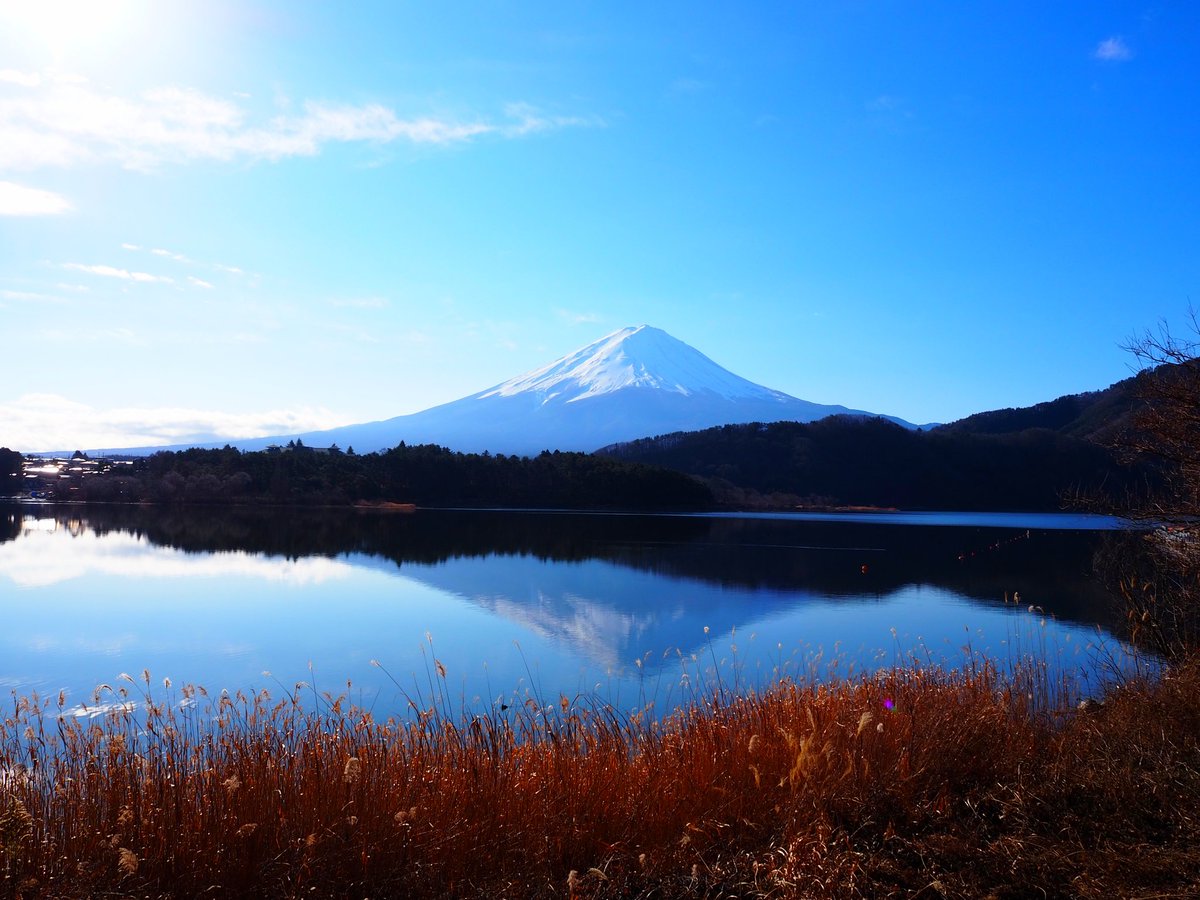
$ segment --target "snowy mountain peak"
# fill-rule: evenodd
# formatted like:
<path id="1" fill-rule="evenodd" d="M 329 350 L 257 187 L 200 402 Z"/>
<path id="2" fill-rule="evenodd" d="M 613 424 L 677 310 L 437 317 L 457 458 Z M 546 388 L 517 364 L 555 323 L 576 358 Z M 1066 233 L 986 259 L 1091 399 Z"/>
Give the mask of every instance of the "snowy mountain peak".
<path id="1" fill-rule="evenodd" d="M 544 450 L 593 451 L 611 444 L 644 437 L 737 423 L 787 421 L 808 422 L 836 414 L 871 415 L 845 406 L 815 403 L 755 384 L 728 371 L 698 351 L 657 328 L 643 325 L 620 329 L 556 361 L 481 392 L 415 413 L 321 432 L 250 439 L 237 442 L 240 449 L 259 449 L 297 437 L 310 447 L 353 446 L 360 452 L 384 450 L 400 444 L 436 444 L 460 451 L 535 455 Z"/>
<path id="2" fill-rule="evenodd" d="M 698 351 L 660 329 L 645 324 L 621 329 L 543 367 L 518 376 L 479 394 L 477 398 L 496 397 L 535 396 L 543 403 L 569 403 L 629 388 L 653 389 L 684 396 L 703 395 L 728 399 L 788 399 L 785 395 L 757 385 L 726 370 Z"/>

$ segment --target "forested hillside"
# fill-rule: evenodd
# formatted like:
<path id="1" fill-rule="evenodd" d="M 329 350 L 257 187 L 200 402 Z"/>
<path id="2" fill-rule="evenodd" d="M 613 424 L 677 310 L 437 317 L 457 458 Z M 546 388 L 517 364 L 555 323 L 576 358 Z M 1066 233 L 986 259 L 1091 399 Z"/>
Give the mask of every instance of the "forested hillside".
<path id="1" fill-rule="evenodd" d="M 1048 429 L 1068 436 L 1108 444 L 1124 429 L 1129 427 L 1138 404 L 1137 393 L 1140 375 L 1118 382 L 1103 390 L 1063 396 L 1053 400 L 1022 408 L 1008 408 L 977 413 L 940 427 L 936 430 L 978 434 L 1013 434 L 1032 429 Z"/>
<path id="2" fill-rule="evenodd" d="M 1142 476 L 1119 464 L 1109 450 L 1093 443 L 1042 428 L 1001 435 L 977 434 L 951 429 L 912 431 L 883 420 L 839 416 L 808 424 L 790 423 L 734 425 L 692 433 L 667 435 L 618 445 L 602 451 L 618 459 L 656 464 L 705 478 L 726 498 L 737 497 L 739 488 L 769 496 L 767 502 L 835 506 L 853 505 L 925 509 L 1055 510 L 1062 507 L 1067 496 L 1078 493 L 1119 495 L 1138 485 Z"/>

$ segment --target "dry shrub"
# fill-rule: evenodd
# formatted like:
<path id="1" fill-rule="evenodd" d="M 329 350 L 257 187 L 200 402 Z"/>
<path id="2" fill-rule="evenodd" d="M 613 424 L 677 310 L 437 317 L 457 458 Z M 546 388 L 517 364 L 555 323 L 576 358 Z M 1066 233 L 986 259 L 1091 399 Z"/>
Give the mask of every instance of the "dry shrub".
<path id="1" fill-rule="evenodd" d="M 432 708 L 383 723 L 331 696 L 317 712 L 292 693 L 279 702 L 264 693 L 209 698 L 192 686 L 156 699 L 147 685 L 133 703 L 127 687 L 106 690 L 92 719 L 33 698 L 16 698 L 0 729 L 0 772 L 14 773 L 0 782 L 0 822 L 5 823 L 3 896 L 44 897 L 124 896 L 781 896 L 856 897 L 923 891 L 929 896 L 1129 896 L 1132 873 L 1166 893 L 1200 885 L 1198 665 L 1178 667 L 1157 684 L 1128 685 L 1088 712 L 1031 708 L 1027 682 L 999 676 L 987 665 L 956 672 L 914 667 L 818 686 L 785 682 L 759 693 L 715 693 L 663 721 L 571 699 L 452 719 Z"/>

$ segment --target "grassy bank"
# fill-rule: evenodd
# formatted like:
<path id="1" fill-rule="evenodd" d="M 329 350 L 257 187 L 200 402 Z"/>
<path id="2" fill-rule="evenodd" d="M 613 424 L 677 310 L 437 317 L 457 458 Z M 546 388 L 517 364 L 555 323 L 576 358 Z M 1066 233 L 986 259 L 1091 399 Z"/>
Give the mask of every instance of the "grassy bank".
<path id="1" fill-rule="evenodd" d="M 1126 684 L 1091 709 L 1048 709 L 1030 699 L 1030 685 L 1001 678 L 991 670 L 902 669 L 819 687 L 784 683 L 758 695 L 717 697 L 661 723 L 562 698 L 549 708 L 522 707 L 455 722 L 430 711 L 407 723 L 382 723 L 335 700 L 318 714 L 293 695 L 212 697 L 195 687 L 149 689 L 149 676 L 105 692 L 96 716 L 63 715 L 65 703 L 15 697 L 0 730 L 0 897 L 804 896 L 809 897 L 1180 897 L 1200 894 L 1200 662 L 1191 659 L 1155 683 Z"/>

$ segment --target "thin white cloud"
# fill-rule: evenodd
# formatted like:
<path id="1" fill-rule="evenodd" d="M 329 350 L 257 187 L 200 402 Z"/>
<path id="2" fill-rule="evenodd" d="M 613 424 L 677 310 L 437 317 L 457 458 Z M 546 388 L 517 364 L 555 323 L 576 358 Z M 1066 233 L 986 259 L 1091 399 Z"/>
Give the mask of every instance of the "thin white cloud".
<path id="1" fill-rule="evenodd" d="M 121 343 L 131 345 L 145 346 L 146 341 L 132 329 L 125 327 L 114 327 L 96 332 L 97 340 L 103 343 Z"/>
<path id="2" fill-rule="evenodd" d="M 709 83 L 697 79 L 686 77 L 680 77 L 675 79 L 668 85 L 667 92 L 668 96 L 674 96 L 691 95 L 703 92 L 710 88 Z"/>
<path id="3" fill-rule="evenodd" d="M 562 116 L 545 115 L 534 106 L 523 103 L 512 103 L 505 106 L 505 115 L 516 121 L 498 130 L 506 136 L 515 137 L 570 127 L 601 127 L 606 123 L 598 117 Z"/>
<path id="4" fill-rule="evenodd" d="M 255 120 L 245 104 L 211 96 L 191 88 L 163 87 L 132 97 L 122 96 L 85 83 L 54 78 L 33 82 L 21 80 L 21 91 L 0 92 L 0 168 L 32 168 L 109 161 L 137 171 L 197 160 L 270 160 L 319 154 L 326 145 L 341 143 L 367 143 L 383 145 L 395 142 L 440 145 L 462 143 L 487 133 L 510 138 L 558 128 L 601 124 L 598 119 L 545 115 L 525 103 L 506 107 L 507 123 L 431 116 L 403 117 L 382 103 L 352 104 L 305 102 L 298 113 L 283 111 L 265 120 Z"/>
<path id="5" fill-rule="evenodd" d="M 185 265 L 211 269 L 240 276 L 245 274 L 244 270 L 238 267 L 219 263 L 209 263 L 195 260 L 182 253 L 162 248 L 145 248 L 140 245 L 126 242 L 120 245 L 122 249 L 131 251 L 144 252 Z M 208 282 L 189 276 L 189 280 L 202 286 L 213 287 Z"/>
<path id="6" fill-rule="evenodd" d="M 1122 37 L 1114 36 L 1101 41 L 1093 52 L 1093 57 L 1099 60 L 1107 62 L 1124 62 L 1133 59 L 1133 53 Z"/>
<path id="7" fill-rule="evenodd" d="M 110 345 L 115 343 L 143 347 L 148 345 L 148 341 L 130 328 L 118 327 L 105 329 L 87 328 L 73 329 L 48 327 L 33 333 L 35 337 L 54 345 L 63 346 L 67 345 L 100 344 Z"/>
<path id="8" fill-rule="evenodd" d="M 345 336 L 354 341 L 367 344 L 380 344 L 382 341 L 378 334 L 358 327 L 341 324 L 334 324 L 328 327 L 333 331 Z"/>
<path id="9" fill-rule="evenodd" d="M 2 69 L 0 72 L 0 82 L 13 84 L 25 87 L 36 87 L 40 85 L 42 80 L 40 75 L 36 73 L 27 73 L 11 69 Z"/>
<path id="10" fill-rule="evenodd" d="M 28 394 L 6 403 L 0 403 L 0 445 L 27 452 L 38 451 L 152 446 L 195 442 L 200 443 L 321 430 L 351 423 L 322 407 L 245 413 L 233 413 L 177 407 L 167 408 L 136 407 L 100 409 L 53 394 Z"/>
<path id="11" fill-rule="evenodd" d="M 173 284 L 175 280 L 167 276 L 161 276 L 138 271 L 132 271 L 103 264 L 91 265 L 75 263 L 65 263 L 62 268 L 79 271 L 105 277 L 109 277 L 144 283 L 164 283 Z"/>
<path id="12" fill-rule="evenodd" d="M 866 115 L 864 121 L 868 127 L 895 134 L 903 133 L 908 127 L 914 115 L 909 103 L 905 98 L 890 93 L 881 93 L 867 100 L 864 104 Z"/>
<path id="13" fill-rule="evenodd" d="M 66 303 L 64 298 L 40 292 L 0 289 L 0 300 L 21 303 L 46 304 L 47 303 L 59 305 Z"/>
<path id="14" fill-rule="evenodd" d="M 192 285 L 206 289 L 213 289 L 214 285 L 211 283 L 199 278 L 192 276 L 188 276 L 187 279 Z"/>
<path id="15" fill-rule="evenodd" d="M 276 117 L 268 128 L 248 129 L 232 136 L 229 145 L 231 150 L 250 156 L 275 160 L 286 157 L 316 155 L 323 144 L 334 142 L 371 142 L 385 144 L 400 139 L 416 143 L 442 144 L 457 143 L 495 130 L 494 126 L 482 123 L 461 123 L 428 117 L 407 120 L 398 118 L 390 109 L 378 104 L 359 106 L 334 106 L 307 102 L 304 115 L 296 117 Z"/>
<path id="16" fill-rule="evenodd" d="M 60 195 L 49 191 L 33 188 L 6 181 L 0 181 L 0 216 L 34 216 L 55 215 L 67 212 L 73 208 L 69 201 Z"/>
<path id="17" fill-rule="evenodd" d="M 869 120 L 876 124 L 891 125 L 897 125 L 914 117 L 910 104 L 905 98 L 890 94 L 884 93 L 871 98 L 864 104 Z"/>
<path id="18" fill-rule="evenodd" d="M 564 309 L 556 309 L 555 312 L 559 319 L 570 325 L 597 324 L 602 321 L 602 317 L 595 313 L 584 313 L 576 312 Z"/>

